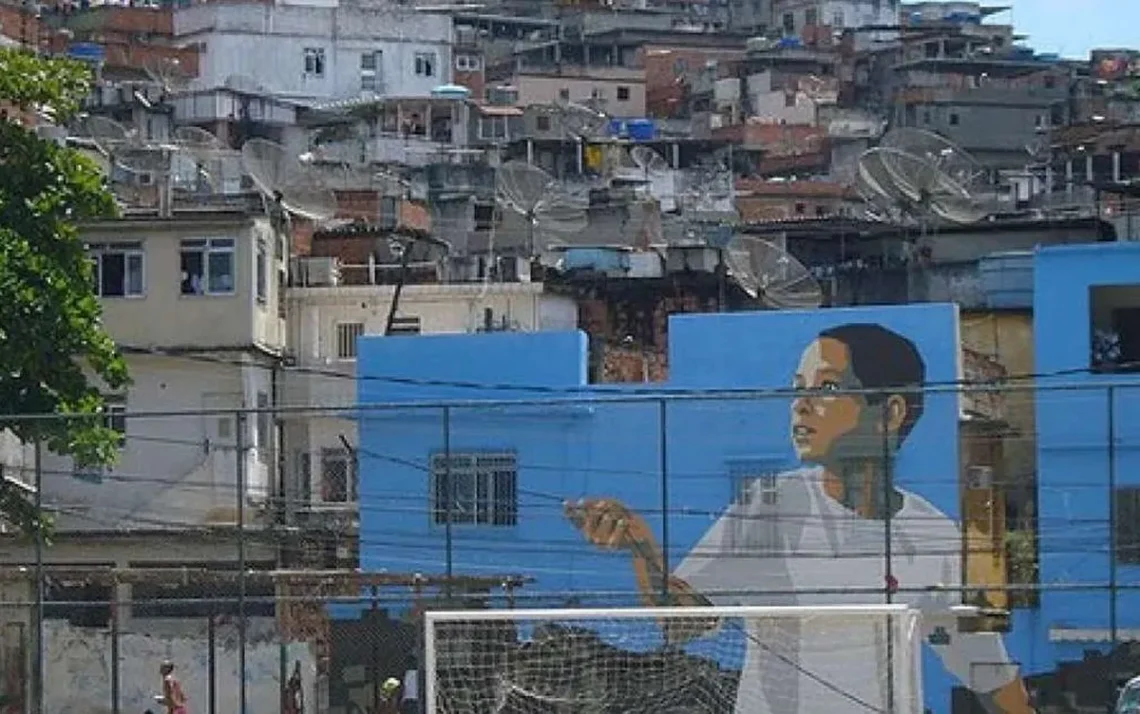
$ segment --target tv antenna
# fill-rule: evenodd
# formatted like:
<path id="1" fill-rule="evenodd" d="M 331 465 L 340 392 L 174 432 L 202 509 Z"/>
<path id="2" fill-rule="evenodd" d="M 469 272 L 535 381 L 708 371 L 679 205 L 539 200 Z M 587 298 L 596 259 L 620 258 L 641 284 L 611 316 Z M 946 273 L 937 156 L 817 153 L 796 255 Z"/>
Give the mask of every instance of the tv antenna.
<path id="1" fill-rule="evenodd" d="M 498 170 L 496 180 L 496 203 L 522 217 L 527 222 L 527 252 L 531 257 L 539 253 L 535 241 L 536 232 L 566 235 L 578 233 L 584 230 L 588 224 L 587 211 L 589 202 L 569 191 L 541 169 L 520 161 L 507 161 Z"/>
<path id="2" fill-rule="evenodd" d="M 724 262 L 728 272 L 737 282 L 746 294 L 772 309 L 812 309 L 820 307 L 823 297 L 819 283 L 802 263 L 785 250 L 768 241 L 733 232 L 726 247 L 722 248 Z"/>
<path id="3" fill-rule="evenodd" d="M 336 194 L 323 183 L 315 172 L 290 153 L 280 144 L 260 138 L 246 140 L 241 149 L 241 163 L 243 169 L 264 196 L 278 204 L 288 213 L 319 222 L 330 220 L 337 214 Z"/>

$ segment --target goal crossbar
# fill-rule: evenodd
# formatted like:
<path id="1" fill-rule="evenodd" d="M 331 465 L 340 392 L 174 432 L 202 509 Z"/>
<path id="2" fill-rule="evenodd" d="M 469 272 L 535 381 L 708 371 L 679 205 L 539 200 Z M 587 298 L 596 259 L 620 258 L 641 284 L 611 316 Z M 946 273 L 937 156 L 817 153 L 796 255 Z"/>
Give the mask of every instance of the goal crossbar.
<path id="1" fill-rule="evenodd" d="M 910 606 L 899 604 L 870 605 L 771 606 L 665 607 L 595 608 L 485 610 L 454 610 L 426 611 L 425 616 L 427 622 L 507 620 L 514 621 L 543 620 L 640 619 L 702 618 L 711 615 L 724 618 L 761 617 L 778 618 L 808 615 L 845 617 L 878 615 L 879 616 L 900 615 L 915 611 Z"/>
<path id="2" fill-rule="evenodd" d="M 673 621 L 742 620 L 759 619 L 772 620 L 810 618 L 823 620 L 852 618 L 885 619 L 891 622 L 895 616 L 903 620 L 921 618 L 921 611 L 904 604 L 880 604 L 794 606 L 630 607 L 463 610 L 429 610 L 424 613 L 425 702 L 427 714 L 439 714 L 440 694 L 438 674 L 440 650 L 439 629 L 451 623 L 537 623 L 586 621 L 643 620 L 659 622 Z M 978 608 L 962 606 L 950 608 L 950 614 L 960 617 L 974 614 Z"/>

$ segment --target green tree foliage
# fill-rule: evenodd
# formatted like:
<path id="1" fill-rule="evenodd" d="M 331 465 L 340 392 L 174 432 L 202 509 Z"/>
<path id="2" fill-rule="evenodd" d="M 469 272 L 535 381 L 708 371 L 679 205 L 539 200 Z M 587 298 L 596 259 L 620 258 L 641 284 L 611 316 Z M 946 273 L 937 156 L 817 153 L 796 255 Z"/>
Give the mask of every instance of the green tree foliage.
<path id="1" fill-rule="evenodd" d="M 77 152 L 42 139 L 17 122 L 0 120 L 0 429 L 9 429 L 27 443 L 38 439 L 48 450 L 73 456 L 82 465 L 108 464 L 116 458 L 120 438 L 99 416 L 104 408 L 102 389 L 118 390 L 129 382 L 125 361 L 102 326 L 100 305 L 93 290 L 93 270 L 77 230 L 77 222 L 114 216 L 115 204 L 96 165 Z M 72 61 L 40 58 L 23 51 L 0 50 L 0 105 L 8 114 L 36 112 L 62 124 L 75 115 L 89 89 L 90 70 Z M 0 515 L 29 533 L 49 524 L 40 521 L 24 495 L 7 483 L 0 482 Z M 19 415 L 61 415 L 50 418 L 19 419 Z"/>

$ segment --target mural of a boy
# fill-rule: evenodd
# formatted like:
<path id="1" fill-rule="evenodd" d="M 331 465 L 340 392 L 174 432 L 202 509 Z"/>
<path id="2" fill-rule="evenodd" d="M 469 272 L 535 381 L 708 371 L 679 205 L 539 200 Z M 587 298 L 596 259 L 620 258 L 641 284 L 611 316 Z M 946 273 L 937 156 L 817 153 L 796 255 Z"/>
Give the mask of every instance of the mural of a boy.
<path id="1" fill-rule="evenodd" d="M 1023 685 L 999 635 L 991 633 L 957 633 L 935 628 L 960 597 L 954 592 L 924 593 L 911 589 L 960 583 L 960 533 L 955 522 L 926 500 L 887 481 L 893 457 L 923 415 L 926 366 L 918 349 L 909 339 L 878 324 L 858 323 L 825 328 L 804 348 L 792 382 L 799 393 L 791 403 L 790 432 L 793 449 L 803 467 L 779 475 L 774 495 L 756 482 L 724 513 L 669 577 L 669 603 L 663 602 L 663 556 L 647 520 L 613 498 L 592 498 L 567 506 L 567 516 L 592 545 L 630 551 L 639 588 L 647 604 L 701 605 L 852 604 L 872 602 L 898 587 L 891 601 L 920 607 L 926 614 L 923 635 L 948 671 L 976 692 L 994 714 L 1022 714 L 1032 711 Z M 885 711 L 891 695 L 885 691 L 885 627 L 862 622 L 867 631 L 837 638 L 826 629 L 785 622 L 779 623 L 780 633 L 750 623 L 735 710 L 752 714 L 813 714 L 820 711 Z M 671 640 L 685 640 L 709 633 L 666 631 Z M 886 530 L 889 515 L 892 554 L 890 572 L 886 566 Z M 776 637 L 779 647 L 761 645 Z M 742 594 L 777 591 L 787 595 Z"/>

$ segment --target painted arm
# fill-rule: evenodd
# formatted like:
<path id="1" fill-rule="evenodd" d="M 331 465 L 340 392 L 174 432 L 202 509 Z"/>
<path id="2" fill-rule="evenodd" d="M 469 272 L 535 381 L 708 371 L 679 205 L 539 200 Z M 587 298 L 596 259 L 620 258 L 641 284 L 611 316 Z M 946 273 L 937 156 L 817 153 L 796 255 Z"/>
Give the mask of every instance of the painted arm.
<path id="1" fill-rule="evenodd" d="M 1027 691 L 1017 671 L 1016 665 L 1010 663 L 1001 635 L 997 633 L 954 633 L 947 645 L 931 645 L 946 668 L 966 686 L 971 688 L 991 714 L 1030 714 L 1034 711 Z"/>
<path id="2" fill-rule="evenodd" d="M 566 506 L 567 517 L 592 544 L 608 549 L 625 549 L 631 553 L 636 581 L 644 603 L 649 606 L 707 607 L 716 604 L 741 604 L 738 594 L 763 588 L 772 592 L 783 590 L 789 593 L 792 587 L 779 531 L 768 527 L 772 522 L 763 516 L 775 514 L 751 513 L 746 505 L 734 504 L 727 509 L 671 573 L 667 573 L 661 550 L 651 529 L 643 518 L 612 498 L 584 501 Z M 670 643 L 682 643 L 716 630 L 721 623 L 715 618 L 664 621 L 666 638 Z M 772 596 L 764 598 L 774 604 L 786 598 Z M 795 496 L 789 490 L 784 496 Z"/>
<path id="3" fill-rule="evenodd" d="M 635 577 L 643 603 L 649 607 L 706 607 L 714 604 L 683 579 L 665 572 L 664 558 L 651 529 L 643 518 L 614 499 L 595 499 L 564 505 L 567 519 L 593 544 L 603 548 L 628 550 L 631 555 Z M 666 639 L 673 644 L 683 643 L 716 629 L 718 624 L 715 618 L 679 621 L 666 618 L 662 623 Z"/>
<path id="4" fill-rule="evenodd" d="M 957 632 L 957 617 L 950 612 L 952 603 L 944 594 L 924 596 L 917 605 L 924 612 L 922 634 L 943 663 L 946 669 L 977 695 L 990 714 L 1030 714 L 1034 711 L 1016 664 L 1010 661 L 1001 634 L 990 632 Z M 942 565 L 942 582 L 960 581 L 958 564 L 955 558 L 946 558 Z M 956 528 L 947 538 L 956 539 L 960 537 Z M 936 633 L 942 637 L 931 637 Z"/>

